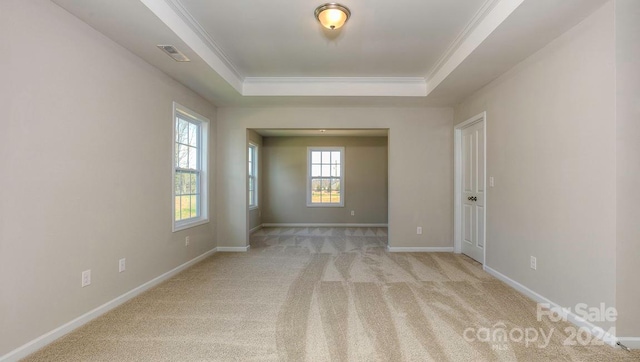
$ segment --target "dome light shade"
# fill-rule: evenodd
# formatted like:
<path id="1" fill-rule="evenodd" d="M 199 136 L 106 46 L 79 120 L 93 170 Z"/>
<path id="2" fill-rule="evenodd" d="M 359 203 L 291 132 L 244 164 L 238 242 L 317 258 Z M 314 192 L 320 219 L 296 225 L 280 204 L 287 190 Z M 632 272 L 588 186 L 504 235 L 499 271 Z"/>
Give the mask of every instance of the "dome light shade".
<path id="1" fill-rule="evenodd" d="M 346 21 L 350 18 L 351 14 L 350 10 L 344 6 L 336 3 L 327 3 L 316 8 L 314 13 L 317 20 L 326 28 L 332 30 L 338 29 L 343 26 Z"/>

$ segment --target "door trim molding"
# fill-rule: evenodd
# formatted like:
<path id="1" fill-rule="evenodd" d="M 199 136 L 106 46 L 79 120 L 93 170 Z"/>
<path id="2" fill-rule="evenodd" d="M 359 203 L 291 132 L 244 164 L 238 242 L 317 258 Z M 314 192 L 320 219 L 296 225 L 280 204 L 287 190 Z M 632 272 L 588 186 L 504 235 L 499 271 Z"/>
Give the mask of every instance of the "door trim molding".
<path id="1" fill-rule="evenodd" d="M 483 258 L 486 265 L 486 258 L 487 240 L 486 236 L 487 204 L 487 192 L 488 188 L 486 167 L 487 161 L 487 154 L 486 150 L 487 146 L 487 132 L 486 111 L 469 118 L 465 121 L 455 125 L 454 130 L 454 253 L 462 253 L 462 237 L 461 233 L 462 223 L 462 213 L 461 209 L 462 193 L 462 130 L 479 122 L 485 121 L 483 129 L 484 135 L 484 166 L 485 187 L 484 208 L 485 212 L 484 223 L 484 246 L 483 250 L 484 254 Z"/>

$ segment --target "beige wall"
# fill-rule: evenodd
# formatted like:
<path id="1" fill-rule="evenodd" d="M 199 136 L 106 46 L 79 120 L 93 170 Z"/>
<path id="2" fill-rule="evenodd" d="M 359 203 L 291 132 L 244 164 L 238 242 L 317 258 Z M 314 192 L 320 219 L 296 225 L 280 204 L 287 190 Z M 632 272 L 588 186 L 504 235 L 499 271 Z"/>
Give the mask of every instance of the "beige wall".
<path id="1" fill-rule="evenodd" d="M 640 24 L 640 2 L 636 0 L 616 0 L 616 79 L 617 101 L 616 111 L 617 123 L 617 253 L 616 261 L 617 275 L 616 303 L 619 315 L 617 330 L 619 336 L 640 337 L 640 284 L 638 280 L 640 273 L 640 264 L 637 259 L 640 255 L 640 195 L 637 191 L 640 181 Z"/>
<path id="2" fill-rule="evenodd" d="M 487 111 L 487 173 L 495 178 L 495 187 L 487 190 L 487 244 L 486 265 L 561 305 L 572 307 L 579 303 L 615 305 L 616 253 L 616 191 L 615 54 L 613 5 L 609 3 L 580 24 L 462 103 L 455 109 L 455 122 L 459 123 L 483 111 Z M 529 268 L 530 256 L 537 256 L 537 272 Z M 613 326 L 602 322 L 603 327 Z"/>
<path id="3" fill-rule="evenodd" d="M 262 207 L 264 198 L 262 190 L 263 178 L 263 153 L 262 149 L 263 141 L 263 137 L 254 130 L 247 130 L 247 138 L 248 142 L 258 146 L 258 153 L 257 157 L 258 163 L 258 181 L 257 179 L 258 187 L 258 208 L 253 208 L 248 211 L 249 215 L 249 228 L 250 230 L 262 225 L 262 211 L 264 208 Z"/>
<path id="4" fill-rule="evenodd" d="M 0 201 L 0 356 L 50 331 L 215 247 L 214 223 L 175 233 L 171 233 L 172 104 L 174 100 L 210 118 L 215 133 L 215 107 L 47 0 L 2 0 L 0 4 L 0 43 L 6 52 L 0 61 L 0 104 L 5 112 L 0 133 Z M 92 285 L 81 289 L 81 271 L 92 269 Z M 128 270 L 118 274 L 118 259 L 125 257 Z M 191 235 L 191 247 L 184 246 L 185 235 Z"/>
<path id="5" fill-rule="evenodd" d="M 264 137 L 263 158 L 264 171 L 263 186 L 264 195 L 263 222 L 270 223 L 352 223 L 387 224 L 387 203 L 388 174 L 387 159 L 387 137 Z M 345 194 L 344 207 L 307 207 L 307 147 L 337 146 L 345 148 L 345 169 L 344 190 Z M 354 217 L 349 213 L 354 210 Z"/>
<path id="6" fill-rule="evenodd" d="M 217 207 L 218 242 L 220 246 L 247 246 L 247 216 L 245 183 L 246 175 L 246 152 L 242 149 L 246 143 L 246 128 L 389 128 L 389 169 L 388 208 L 389 242 L 391 246 L 422 247 L 452 247 L 453 221 L 453 143 L 452 110 L 447 108 L 340 108 L 336 107 L 314 108 L 218 108 L 218 150 Z M 416 226 L 423 226 L 423 235 L 416 235 Z"/>

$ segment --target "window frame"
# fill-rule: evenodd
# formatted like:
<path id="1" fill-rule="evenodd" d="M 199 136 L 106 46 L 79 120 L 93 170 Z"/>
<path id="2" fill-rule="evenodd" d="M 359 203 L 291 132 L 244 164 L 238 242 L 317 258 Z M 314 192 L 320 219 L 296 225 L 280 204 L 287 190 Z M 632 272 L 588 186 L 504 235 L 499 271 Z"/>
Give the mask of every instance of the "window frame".
<path id="1" fill-rule="evenodd" d="M 345 151 L 345 147 L 340 147 L 336 146 L 334 147 L 307 147 L 307 188 L 306 192 L 307 196 L 307 207 L 344 207 L 345 203 Z M 313 179 L 319 177 L 312 177 L 312 152 L 321 152 L 323 151 L 340 152 L 340 176 L 338 177 L 340 180 L 340 203 L 317 203 L 312 202 L 312 192 L 311 187 Z M 329 177 L 332 178 L 337 178 L 335 177 Z"/>
<path id="2" fill-rule="evenodd" d="M 247 163 L 251 162 L 251 168 L 247 168 L 248 173 L 247 176 L 247 196 L 249 209 L 252 210 L 259 208 L 259 186 L 258 182 L 259 176 L 258 171 L 259 173 L 258 161 L 259 163 L 258 154 L 259 147 L 256 143 L 249 142 L 248 146 Z M 251 177 L 254 180 L 253 201 L 251 197 L 252 195 L 250 187 L 251 185 Z M 250 155 L 254 156 L 251 159 Z"/>
<path id="3" fill-rule="evenodd" d="M 209 127 L 210 123 L 209 119 L 186 107 L 176 102 L 173 102 L 172 121 L 173 128 L 172 135 L 172 154 L 171 158 L 172 162 L 172 180 L 171 184 L 172 192 L 171 208 L 172 230 L 174 232 L 205 224 L 209 222 L 209 159 L 208 154 L 209 146 Z M 197 204 L 199 215 L 188 219 L 180 220 L 176 220 L 176 196 L 181 196 L 176 194 L 176 174 L 182 170 L 191 172 L 194 169 L 185 169 L 177 167 L 176 151 L 177 143 L 177 127 L 179 118 L 180 118 L 198 126 L 198 145 L 197 150 L 198 158 L 196 168 L 199 178 L 197 189 Z"/>

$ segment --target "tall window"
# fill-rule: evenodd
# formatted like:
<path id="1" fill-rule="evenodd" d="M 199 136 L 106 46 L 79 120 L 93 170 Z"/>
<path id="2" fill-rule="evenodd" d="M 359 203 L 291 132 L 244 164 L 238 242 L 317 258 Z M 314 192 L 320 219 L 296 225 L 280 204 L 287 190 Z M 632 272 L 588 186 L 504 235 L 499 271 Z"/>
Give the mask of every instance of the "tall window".
<path id="1" fill-rule="evenodd" d="M 257 180 L 258 176 L 257 155 L 257 145 L 249 144 L 248 149 L 248 197 L 249 207 L 254 208 L 258 207 L 258 185 Z"/>
<path id="2" fill-rule="evenodd" d="M 344 206 L 344 147 L 310 147 L 308 150 L 308 170 L 307 193 L 307 206 L 327 206 L 340 207 Z"/>
<path id="3" fill-rule="evenodd" d="M 173 230 L 176 231 L 208 222 L 208 213 L 207 196 L 208 192 L 207 169 L 208 120 L 194 112 L 174 102 L 174 155 L 173 220 Z"/>

